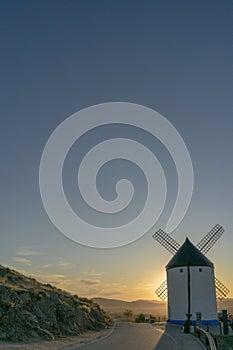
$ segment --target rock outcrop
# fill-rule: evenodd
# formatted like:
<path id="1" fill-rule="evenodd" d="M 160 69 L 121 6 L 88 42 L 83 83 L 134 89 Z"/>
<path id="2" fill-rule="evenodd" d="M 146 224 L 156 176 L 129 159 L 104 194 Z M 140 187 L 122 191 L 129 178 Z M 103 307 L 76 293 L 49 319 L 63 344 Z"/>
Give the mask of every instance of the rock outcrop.
<path id="1" fill-rule="evenodd" d="M 45 337 L 48 339 L 53 339 L 57 337 L 73 335 L 78 335 L 87 330 L 95 330 L 107 328 L 110 322 L 110 317 L 98 305 L 91 300 L 72 295 L 66 292 L 47 284 L 40 283 L 34 279 L 25 276 L 15 271 L 0 265 L 0 340 L 11 340 L 16 341 L 39 337 Z"/>

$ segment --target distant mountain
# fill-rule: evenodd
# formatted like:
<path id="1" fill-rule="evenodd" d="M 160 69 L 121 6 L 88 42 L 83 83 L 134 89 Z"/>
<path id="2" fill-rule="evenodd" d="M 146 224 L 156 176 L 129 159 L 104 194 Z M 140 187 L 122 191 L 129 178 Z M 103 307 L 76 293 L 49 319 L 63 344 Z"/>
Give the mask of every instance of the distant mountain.
<path id="1" fill-rule="evenodd" d="M 0 340 L 23 340 L 31 338 L 42 337 L 51 338 L 72 335 L 77 335 L 86 330 L 94 330 L 106 328 L 110 321 L 110 317 L 94 302 L 88 299 L 75 296 L 47 284 L 40 283 L 34 279 L 23 275 L 18 272 L 0 265 Z"/>
<path id="2" fill-rule="evenodd" d="M 218 300 L 218 310 L 222 310 L 226 309 L 229 313 L 233 314 L 233 298 L 225 298 L 227 299 Z"/>
<path id="3" fill-rule="evenodd" d="M 114 299 L 110 299 L 97 297 L 98 298 L 91 299 L 95 302 L 98 303 L 101 307 L 112 315 L 122 313 L 127 309 L 133 310 L 132 311 L 134 315 L 136 315 L 142 313 L 147 314 L 151 314 L 155 316 L 159 316 L 163 317 L 167 315 L 167 303 L 165 302 L 153 300 L 141 300 L 131 301 L 131 302 Z"/>
<path id="4" fill-rule="evenodd" d="M 136 315 L 142 313 L 147 314 L 151 314 L 157 317 L 167 317 L 167 302 L 158 301 L 154 300 L 138 300 L 129 302 L 115 299 L 110 299 L 98 297 L 91 300 L 97 303 L 105 310 L 113 316 L 121 314 L 127 309 L 132 310 L 133 314 Z M 218 306 L 218 310 L 227 309 L 229 313 L 233 313 L 233 298 L 228 298 L 217 301 Z"/>

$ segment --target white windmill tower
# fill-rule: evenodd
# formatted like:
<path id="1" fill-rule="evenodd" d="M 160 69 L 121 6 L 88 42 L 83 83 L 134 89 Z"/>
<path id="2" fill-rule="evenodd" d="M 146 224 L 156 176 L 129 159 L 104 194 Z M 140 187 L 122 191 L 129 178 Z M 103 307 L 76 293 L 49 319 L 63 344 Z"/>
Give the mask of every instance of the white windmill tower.
<path id="1" fill-rule="evenodd" d="M 202 323 L 212 325 L 218 324 L 217 311 L 216 292 L 219 299 L 224 297 L 230 292 L 214 275 L 214 265 L 205 255 L 220 237 L 224 231 L 221 226 L 216 225 L 200 242 L 196 247 L 187 239 L 181 247 L 173 238 L 161 230 L 152 235 L 155 239 L 174 255 L 166 267 L 167 275 L 167 281 L 163 282 L 161 286 L 156 290 L 156 294 L 164 301 L 168 296 L 168 323 L 181 324 L 195 322 L 197 312 L 202 315 Z"/>

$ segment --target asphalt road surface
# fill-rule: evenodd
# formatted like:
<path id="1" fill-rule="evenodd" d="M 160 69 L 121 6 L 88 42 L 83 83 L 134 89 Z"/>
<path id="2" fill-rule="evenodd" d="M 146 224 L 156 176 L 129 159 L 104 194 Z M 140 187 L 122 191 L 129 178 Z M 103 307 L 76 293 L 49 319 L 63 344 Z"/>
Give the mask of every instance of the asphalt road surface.
<path id="1" fill-rule="evenodd" d="M 172 325 L 155 325 L 131 323 L 125 323 L 121 322 L 116 324 L 116 327 L 108 335 L 93 342 L 84 344 L 80 344 L 76 347 L 69 350 L 135 350 L 202 350 L 206 348 L 198 342 L 192 335 L 184 333 L 180 326 Z"/>
<path id="2" fill-rule="evenodd" d="M 127 323 L 117 323 L 116 327 L 111 333 L 111 334 L 101 339 L 91 343 L 87 344 L 83 344 L 76 347 L 72 348 L 72 350 L 78 349 L 89 350 L 151 350 L 157 349 L 157 345 L 159 342 L 163 334 L 163 330 L 152 326 L 147 324 Z M 168 338 L 166 345 L 167 347 L 163 350 L 170 350 L 174 349 L 174 345 L 172 339 Z"/>

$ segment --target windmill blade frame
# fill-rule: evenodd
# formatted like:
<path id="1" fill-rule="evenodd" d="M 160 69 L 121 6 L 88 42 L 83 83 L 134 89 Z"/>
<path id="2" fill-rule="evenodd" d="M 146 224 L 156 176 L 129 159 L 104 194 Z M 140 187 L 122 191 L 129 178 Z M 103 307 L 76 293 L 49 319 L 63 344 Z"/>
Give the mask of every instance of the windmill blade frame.
<path id="1" fill-rule="evenodd" d="M 155 292 L 159 298 L 163 301 L 165 301 L 166 300 L 168 295 L 167 292 L 167 280 L 165 280 L 156 290 Z"/>
<path id="2" fill-rule="evenodd" d="M 206 254 L 213 246 L 222 235 L 224 232 L 224 231 L 223 227 L 218 224 L 217 224 L 206 234 L 196 246 L 202 253 Z"/>
<path id="3" fill-rule="evenodd" d="M 152 237 L 168 250 L 171 254 L 175 255 L 179 248 L 180 248 L 180 244 L 176 241 L 169 235 L 166 233 L 161 229 L 160 229 L 152 235 Z"/>
<path id="4" fill-rule="evenodd" d="M 225 298 L 228 294 L 230 291 L 222 282 L 215 277 L 215 283 L 216 293 L 216 297 L 221 300 Z"/>

